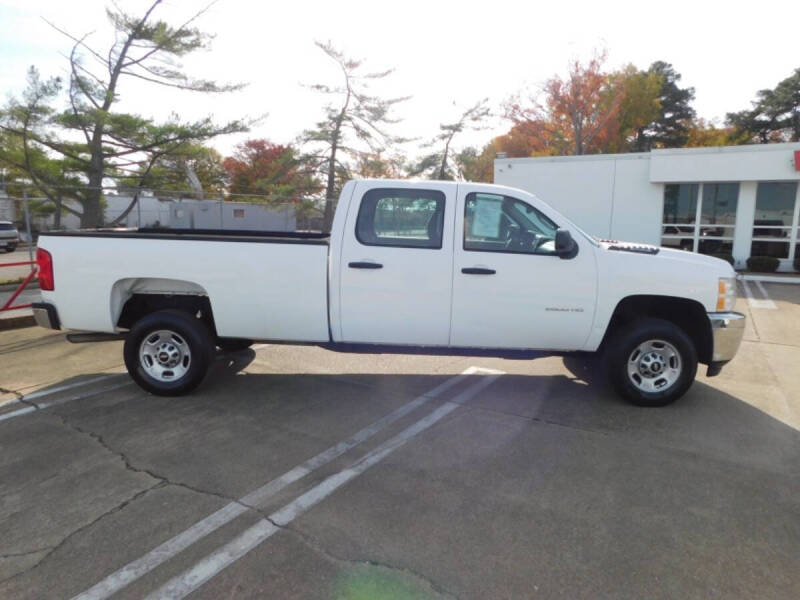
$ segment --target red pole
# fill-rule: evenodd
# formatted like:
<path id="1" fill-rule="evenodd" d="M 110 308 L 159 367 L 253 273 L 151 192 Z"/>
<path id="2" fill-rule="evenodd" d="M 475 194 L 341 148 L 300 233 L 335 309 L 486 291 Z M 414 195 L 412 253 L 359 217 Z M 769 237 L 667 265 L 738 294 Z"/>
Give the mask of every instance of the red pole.
<path id="1" fill-rule="evenodd" d="M 10 310 L 25 308 L 32 306 L 29 304 L 22 305 L 16 306 L 11 306 L 16 299 L 21 293 L 27 285 L 35 276 L 37 272 L 34 268 L 23 281 L 11 297 L 1 309 L 0 307 L 0 312 Z"/>

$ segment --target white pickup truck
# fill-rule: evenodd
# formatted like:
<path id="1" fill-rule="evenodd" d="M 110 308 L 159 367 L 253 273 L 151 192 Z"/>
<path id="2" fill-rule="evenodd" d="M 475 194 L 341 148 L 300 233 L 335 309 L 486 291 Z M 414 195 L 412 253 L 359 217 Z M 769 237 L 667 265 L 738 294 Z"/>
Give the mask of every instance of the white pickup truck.
<path id="1" fill-rule="evenodd" d="M 361 180 L 348 182 L 342 190 L 330 234 L 152 229 L 42 233 L 37 256 L 43 301 L 33 307 L 40 326 L 86 331 L 83 339 L 125 338 L 124 359 L 131 377 L 144 389 L 159 395 L 180 395 L 200 385 L 216 350 L 244 349 L 255 340 L 319 345 L 342 351 L 469 353 L 502 356 L 518 350 L 605 352 L 611 384 L 627 399 L 639 405 L 662 406 L 683 395 L 694 381 L 698 362 L 706 364 L 711 376 L 735 355 L 743 335 L 744 315 L 732 311 L 735 300 L 735 274 L 728 262 L 687 252 L 593 238 L 531 193 L 496 185 L 430 181 Z"/>

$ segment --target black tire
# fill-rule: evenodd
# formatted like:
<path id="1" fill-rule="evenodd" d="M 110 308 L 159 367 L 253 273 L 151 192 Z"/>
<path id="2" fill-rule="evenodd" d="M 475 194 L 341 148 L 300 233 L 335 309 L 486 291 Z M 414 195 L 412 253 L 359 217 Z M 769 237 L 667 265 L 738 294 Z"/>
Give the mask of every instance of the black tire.
<path id="1" fill-rule="evenodd" d="M 224 352 L 236 352 L 244 350 L 248 348 L 253 344 L 253 340 L 234 338 L 217 338 L 216 345 Z"/>
<path id="2" fill-rule="evenodd" d="M 618 393 L 634 405 L 649 407 L 658 407 L 670 404 L 685 394 L 694 381 L 697 369 L 697 351 L 692 341 L 683 330 L 671 322 L 654 318 L 641 318 L 618 330 L 608 342 L 605 352 L 606 366 L 611 384 Z M 676 350 L 678 356 L 679 374 L 672 383 L 664 383 L 665 387 L 656 391 L 646 391 L 636 386 L 635 378 L 644 379 L 638 370 L 634 375 L 629 375 L 629 362 L 640 345 L 650 341 L 666 342 Z M 651 380 L 659 382 L 658 375 L 652 375 Z M 669 379 L 664 377 L 665 382 Z"/>
<path id="3" fill-rule="evenodd" d="M 140 319 L 135 323 L 126 337 L 124 347 L 124 359 L 128 372 L 135 382 L 144 390 L 159 396 L 177 396 L 186 394 L 198 387 L 205 377 L 214 355 L 214 340 L 206 324 L 189 313 L 178 310 L 162 310 L 150 314 Z M 149 373 L 144 364 L 147 357 L 140 358 L 140 350 L 144 341 L 161 330 L 172 332 L 177 335 L 180 347 L 188 347 L 189 352 L 181 358 L 189 360 L 182 367 L 187 369 L 183 374 L 170 381 L 156 378 Z"/>
<path id="4" fill-rule="evenodd" d="M 7 253 L 11 253 L 15 251 L 17 247 L 13 246 L 8 246 L 4 249 Z"/>

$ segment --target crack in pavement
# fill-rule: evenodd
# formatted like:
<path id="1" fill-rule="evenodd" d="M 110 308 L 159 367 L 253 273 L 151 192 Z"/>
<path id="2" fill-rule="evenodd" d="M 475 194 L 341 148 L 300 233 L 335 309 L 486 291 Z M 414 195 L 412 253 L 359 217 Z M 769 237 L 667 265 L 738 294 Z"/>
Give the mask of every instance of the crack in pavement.
<path id="1" fill-rule="evenodd" d="M 96 441 L 104 450 L 120 459 L 126 469 L 134 473 L 143 474 L 157 480 L 159 484 L 180 487 L 199 494 L 215 497 L 228 502 L 232 502 L 254 511 L 258 511 L 258 509 L 243 502 L 238 498 L 217 491 L 204 489 L 185 482 L 174 480 L 167 476 L 158 473 L 150 469 L 135 466 L 124 452 L 111 447 L 101 435 L 89 430 L 85 429 L 70 421 L 67 416 L 56 414 L 55 416 L 67 427 Z"/>
<path id="2" fill-rule="evenodd" d="M 43 552 L 44 551 L 54 548 L 54 546 L 44 546 L 46 547 L 37 548 L 32 550 L 19 552 L 14 553 L 0 554 L 0 559 L 6 559 L 11 558 L 22 557 Z"/>
<path id="3" fill-rule="evenodd" d="M 238 499 L 218 492 L 202 489 L 187 483 L 172 480 L 153 471 L 133 465 L 126 454 L 113 448 L 105 441 L 101 435 L 72 423 L 66 416 L 52 413 L 65 427 L 89 437 L 100 445 L 106 452 L 113 454 L 121 460 L 126 470 L 139 474 L 145 474 L 155 480 L 153 484 L 137 492 L 130 497 L 85 524 L 70 532 L 56 544 L 39 550 L 49 550 L 40 560 L 30 567 L 1 580 L 0 584 L 25 574 L 39 567 L 52 555 L 65 545 L 72 538 L 96 524 L 103 519 L 121 510 L 151 491 L 169 486 L 181 487 L 196 493 L 210 496 L 238 504 L 261 515 L 260 511 L 255 506 L 250 506 Z M 33 401 L 21 401 L 38 408 Z M 22 555 L 35 553 L 36 551 L 18 553 Z M 1 555 L 0 558 L 14 555 Z"/>
<path id="4" fill-rule="evenodd" d="M 39 567 L 52 555 L 69 542 L 75 536 L 86 530 L 105 518 L 123 509 L 130 504 L 154 489 L 165 485 L 159 482 L 147 488 L 140 490 L 127 499 L 108 510 L 104 512 L 100 515 L 69 533 L 56 544 L 49 547 L 49 551 L 38 561 L 30 567 L 20 572 L 10 576 L 0 581 L 0 584 L 30 572 Z"/>
<path id="5" fill-rule="evenodd" d="M 0 394 L 9 394 L 14 395 L 17 401 L 22 401 L 23 395 L 23 394 L 15 390 L 10 389 L 2 387 L 0 387 Z"/>

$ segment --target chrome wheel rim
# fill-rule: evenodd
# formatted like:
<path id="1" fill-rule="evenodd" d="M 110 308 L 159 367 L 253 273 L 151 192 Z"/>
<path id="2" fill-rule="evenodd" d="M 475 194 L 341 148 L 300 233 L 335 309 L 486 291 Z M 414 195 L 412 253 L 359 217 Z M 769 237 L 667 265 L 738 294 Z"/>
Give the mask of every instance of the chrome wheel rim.
<path id="1" fill-rule="evenodd" d="M 171 330 L 157 330 L 147 335 L 142 341 L 139 348 L 139 357 L 142 368 L 152 378 L 161 382 L 169 382 L 178 380 L 186 374 L 191 364 L 191 351 L 184 337 Z"/>
<path id="2" fill-rule="evenodd" d="M 645 392 L 652 393 L 664 391 L 676 383 L 682 373 L 682 363 L 680 355 L 675 346 L 663 340 L 653 339 L 640 344 L 630 353 L 627 364 L 627 371 L 629 379 L 638 390 Z"/>

